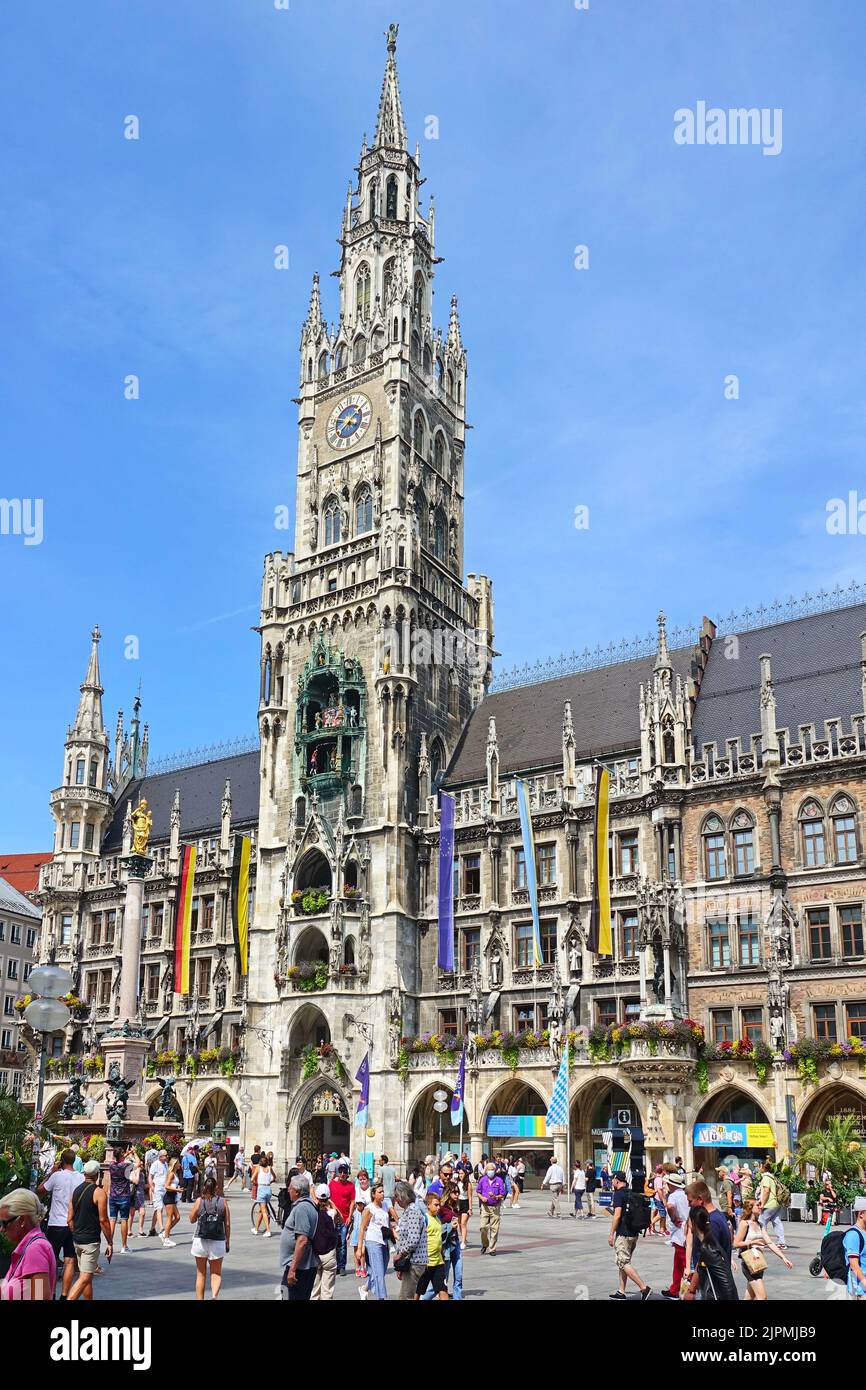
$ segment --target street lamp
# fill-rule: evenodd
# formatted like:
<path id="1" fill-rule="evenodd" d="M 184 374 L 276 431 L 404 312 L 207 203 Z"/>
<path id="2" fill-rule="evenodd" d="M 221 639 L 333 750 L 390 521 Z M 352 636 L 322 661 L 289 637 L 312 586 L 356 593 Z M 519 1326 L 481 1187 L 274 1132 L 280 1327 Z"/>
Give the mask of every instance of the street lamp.
<path id="1" fill-rule="evenodd" d="M 66 1027 L 71 1013 L 61 997 L 71 992 L 73 981 L 70 972 L 50 962 L 33 970 L 28 981 L 32 999 L 23 1012 L 23 1018 L 34 1033 L 40 1034 L 40 1054 L 38 1084 L 34 1115 L 31 1186 L 35 1191 L 39 1176 L 39 1158 L 46 1059 L 46 1036 Z"/>
<path id="2" fill-rule="evenodd" d="M 244 1089 L 240 1093 L 238 1101 L 238 1108 L 243 1118 L 243 1125 L 241 1141 L 245 1154 L 246 1138 L 247 1115 L 251 1112 L 253 1104 L 253 1099 L 248 1090 Z"/>
<path id="3" fill-rule="evenodd" d="M 444 1090 L 440 1088 L 433 1093 L 434 1099 L 434 1109 L 439 1115 L 439 1144 L 438 1146 L 440 1159 L 442 1152 L 442 1118 L 443 1114 L 448 1108 L 448 1093 Z"/>

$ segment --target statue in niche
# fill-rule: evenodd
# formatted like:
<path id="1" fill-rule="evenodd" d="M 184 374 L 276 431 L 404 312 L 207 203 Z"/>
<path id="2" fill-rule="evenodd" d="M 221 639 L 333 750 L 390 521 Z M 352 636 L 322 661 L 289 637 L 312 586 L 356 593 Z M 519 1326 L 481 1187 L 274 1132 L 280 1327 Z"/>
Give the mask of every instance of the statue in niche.
<path id="1" fill-rule="evenodd" d="M 497 945 L 490 954 L 489 963 L 489 973 L 491 986 L 494 988 L 500 987 L 502 983 L 503 968 L 502 955 Z"/>
<path id="2" fill-rule="evenodd" d="M 665 1004 L 664 953 L 660 934 L 656 933 L 652 939 L 652 948 L 654 964 L 652 979 L 652 987 L 657 1003 Z"/>

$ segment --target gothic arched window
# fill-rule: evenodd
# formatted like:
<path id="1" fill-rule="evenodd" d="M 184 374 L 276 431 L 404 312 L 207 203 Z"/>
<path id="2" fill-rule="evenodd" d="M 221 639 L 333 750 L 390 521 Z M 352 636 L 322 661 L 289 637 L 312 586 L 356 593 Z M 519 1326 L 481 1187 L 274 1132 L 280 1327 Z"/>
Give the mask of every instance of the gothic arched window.
<path id="1" fill-rule="evenodd" d="M 330 374 L 330 354 L 326 351 L 321 354 L 319 361 L 319 377 L 320 381 L 327 381 Z"/>
<path id="2" fill-rule="evenodd" d="M 425 438 L 425 426 L 423 414 L 419 411 L 415 414 L 413 429 L 413 446 L 416 452 L 423 456 L 424 452 Z"/>
<path id="3" fill-rule="evenodd" d="M 825 828 L 822 808 L 815 799 L 809 798 L 802 806 L 799 815 L 802 856 L 805 867 L 819 867 L 826 865 L 826 851 Z"/>
<path id="4" fill-rule="evenodd" d="M 368 217 L 371 221 L 375 218 L 377 209 L 377 194 L 378 188 L 375 180 L 370 184 L 368 198 Z"/>
<path id="5" fill-rule="evenodd" d="M 398 180 L 396 175 L 392 174 L 388 179 L 386 187 L 386 217 L 392 220 L 396 220 L 398 216 Z"/>
<path id="6" fill-rule="evenodd" d="M 365 261 L 359 268 L 355 279 L 356 301 L 356 308 L 357 316 L 366 321 L 370 315 L 371 293 L 371 274 L 369 265 Z"/>
<path id="7" fill-rule="evenodd" d="M 412 360 L 415 364 L 420 365 L 421 359 L 421 340 L 419 334 L 413 331 L 411 341 L 411 356 Z"/>
<path id="8" fill-rule="evenodd" d="M 447 374 L 447 391 L 449 396 L 453 398 L 454 394 L 454 378 L 453 373 L 450 369 Z"/>
<path id="9" fill-rule="evenodd" d="M 94 758 L 91 760 L 90 767 L 89 786 L 94 787 L 97 785 L 98 769 L 98 760 Z"/>
<path id="10" fill-rule="evenodd" d="M 726 878 L 727 874 L 725 836 L 725 828 L 723 822 L 716 814 L 706 817 L 702 832 L 705 877 L 709 880 Z"/>
<path id="11" fill-rule="evenodd" d="M 434 463 L 437 470 L 441 473 L 445 473 L 445 447 L 444 438 L 440 432 L 436 436 L 434 446 Z"/>
<path id="12" fill-rule="evenodd" d="M 432 548 L 434 555 L 439 561 L 444 562 L 446 557 L 446 539 L 447 533 L 444 515 L 438 509 L 433 520 Z"/>
<path id="13" fill-rule="evenodd" d="M 369 488 L 364 487 L 356 497 L 356 514 L 355 518 L 356 524 L 356 534 L 362 534 L 370 531 L 373 525 L 372 512 L 372 496 Z"/>
<path id="14" fill-rule="evenodd" d="M 421 319 L 423 313 L 425 290 L 425 284 L 423 275 L 419 272 L 415 277 L 413 289 L 413 312 L 417 320 Z"/>
<path id="15" fill-rule="evenodd" d="M 425 375 L 429 376 L 432 375 L 433 365 L 432 353 L 429 346 L 425 346 L 423 356 L 423 368 Z"/>
<path id="16" fill-rule="evenodd" d="M 76 762 L 76 766 L 75 785 L 84 785 L 85 777 L 85 758 L 79 758 Z"/>
<path id="17" fill-rule="evenodd" d="M 856 807 L 851 798 L 841 793 L 833 802 L 830 812 L 832 820 L 834 853 L 835 863 L 849 863 L 857 860 Z"/>
<path id="18" fill-rule="evenodd" d="M 440 356 L 436 358 L 436 379 L 440 389 L 443 385 L 444 379 L 444 364 Z"/>
<path id="19" fill-rule="evenodd" d="M 731 821 L 731 833 L 734 862 L 734 872 L 738 875 L 747 875 L 753 873 L 755 865 L 754 823 L 750 815 L 744 810 L 737 811 Z"/>
<path id="20" fill-rule="evenodd" d="M 337 499 L 332 497 L 325 503 L 324 512 L 324 542 L 326 546 L 338 543 L 340 539 L 340 512 Z"/>
<path id="21" fill-rule="evenodd" d="M 366 353 L 366 340 L 363 335 L 359 335 L 355 340 L 353 346 L 353 361 L 355 365 L 363 364 Z"/>
<path id="22" fill-rule="evenodd" d="M 335 366 L 336 370 L 341 370 L 345 368 L 346 364 L 346 349 L 345 345 L 341 343 L 337 348 L 335 360 Z"/>

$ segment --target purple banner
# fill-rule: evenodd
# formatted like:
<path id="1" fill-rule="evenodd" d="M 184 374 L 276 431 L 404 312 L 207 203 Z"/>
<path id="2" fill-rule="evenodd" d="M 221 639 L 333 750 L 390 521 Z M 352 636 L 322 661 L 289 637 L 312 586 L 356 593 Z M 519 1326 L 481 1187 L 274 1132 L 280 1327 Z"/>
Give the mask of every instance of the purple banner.
<path id="1" fill-rule="evenodd" d="M 450 794 L 440 792 L 440 818 L 438 884 L 438 950 L 437 963 L 440 970 L 454 973 L 453 882 L 454 833 L 455 799 Z"/>

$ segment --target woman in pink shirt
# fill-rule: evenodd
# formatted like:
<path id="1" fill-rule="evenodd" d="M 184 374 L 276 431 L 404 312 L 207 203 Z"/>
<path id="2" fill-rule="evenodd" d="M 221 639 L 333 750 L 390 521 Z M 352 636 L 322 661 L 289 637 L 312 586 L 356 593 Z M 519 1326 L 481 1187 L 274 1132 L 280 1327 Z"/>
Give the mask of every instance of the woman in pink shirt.
<path id="1" fill-rule="evenodd" d="M 0 1231 L 13 1246 L 9 1268 L 5 1277 L 0 1284 L 0 1301 L 25 1300 L 53 1300 L 57 1273 L 57 1264 L 53 1248 L 39 1227 L 46 1211 L 34 1192 L 20 1187 L 0 1199 Z"/>

